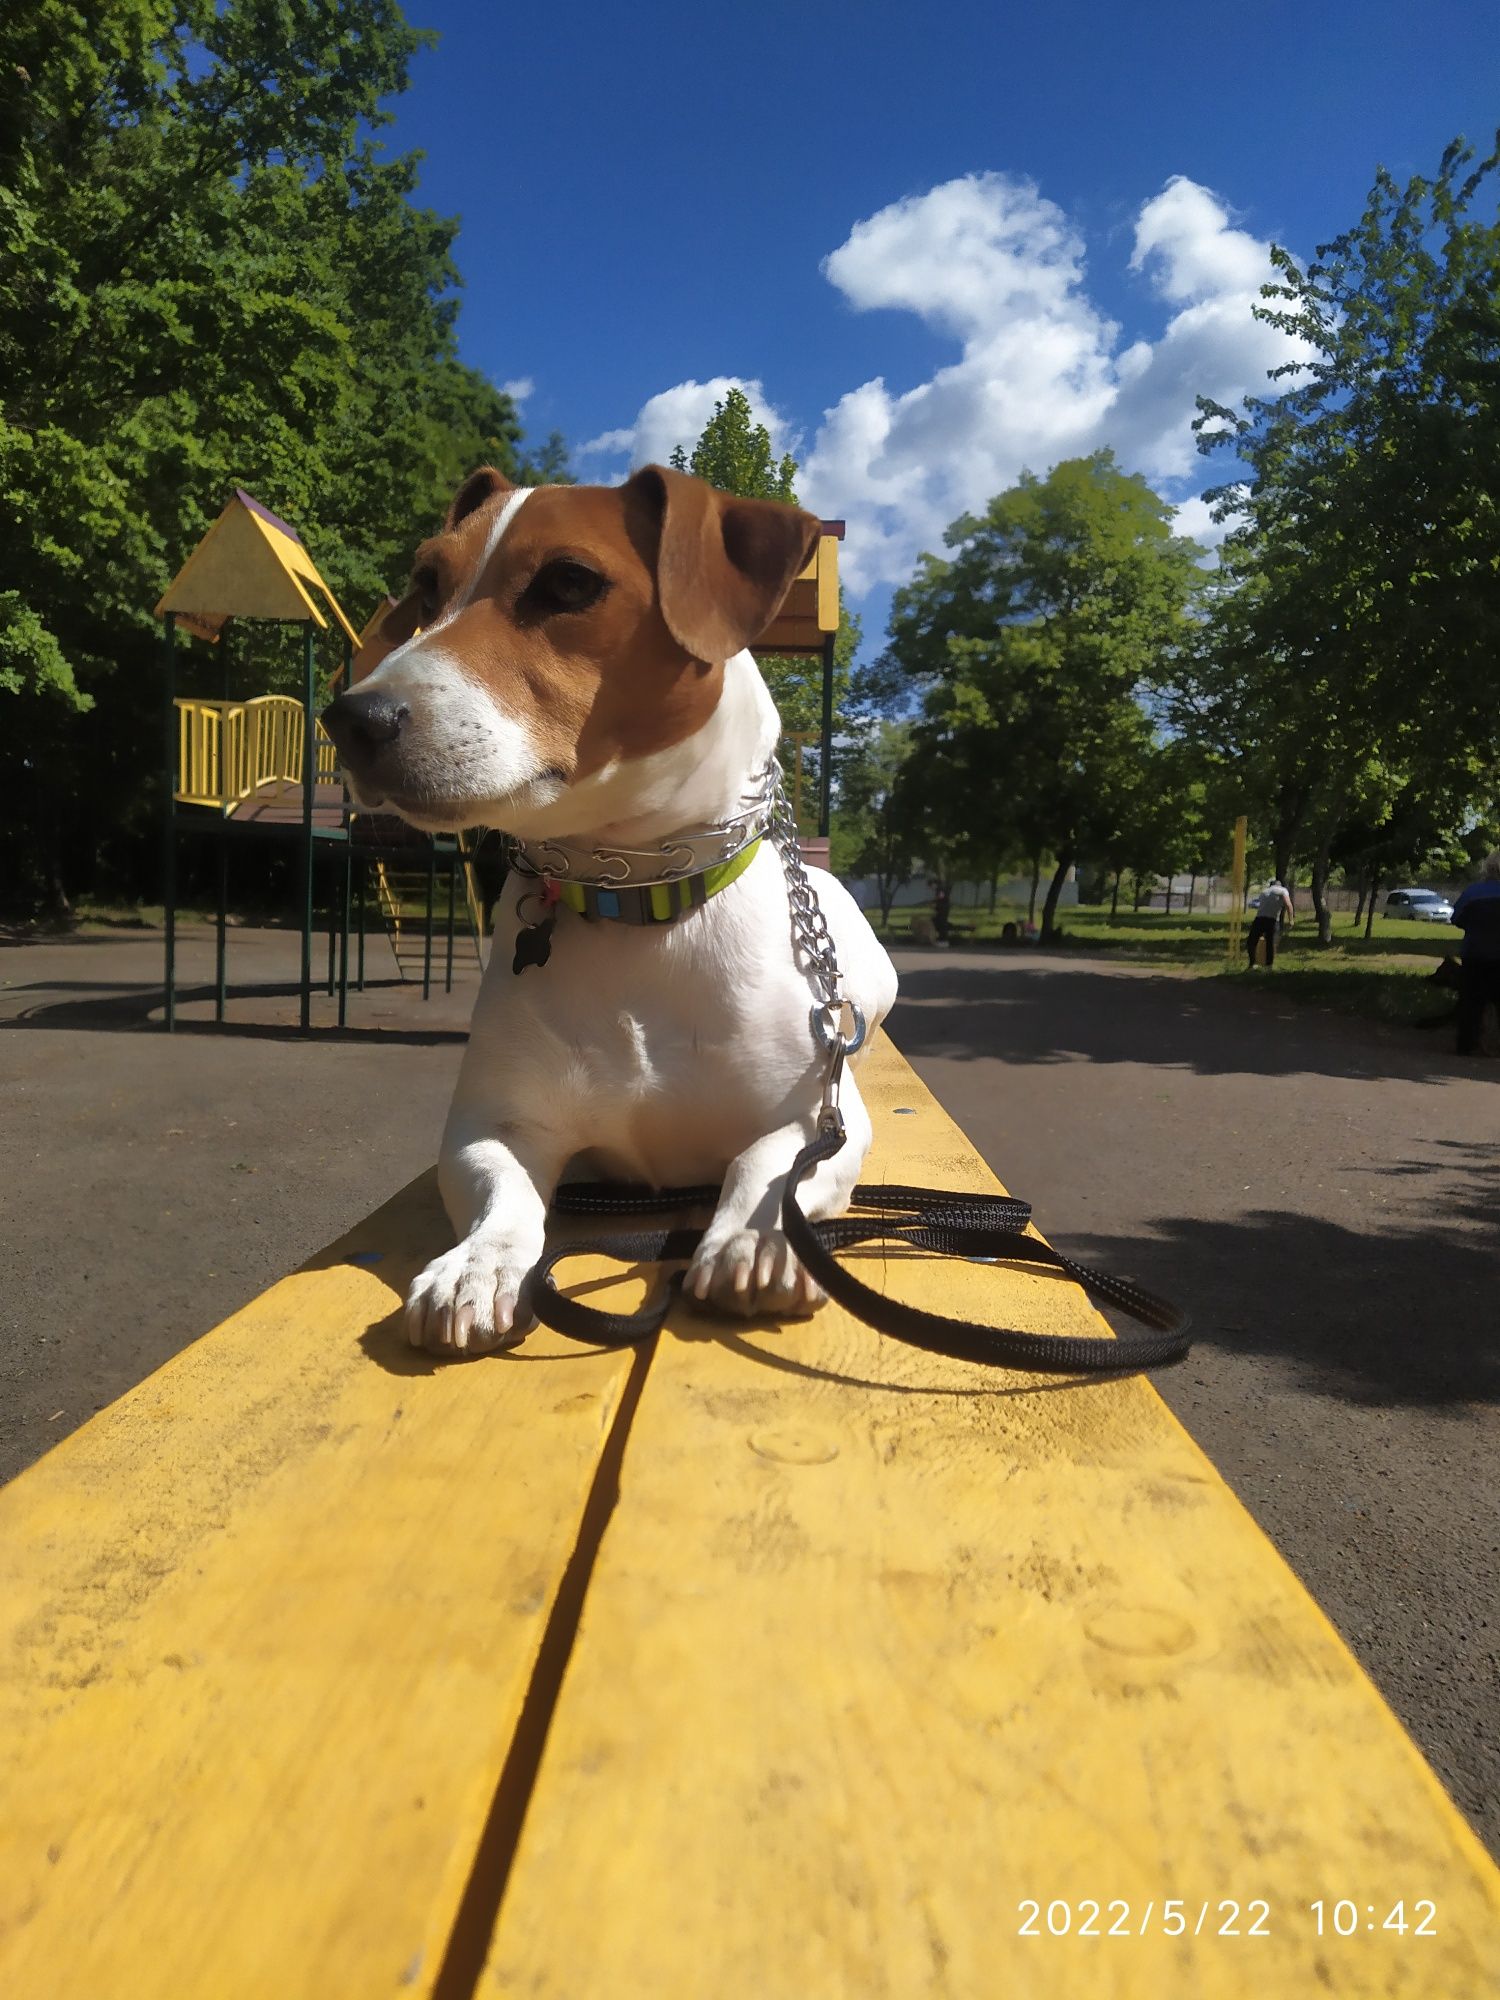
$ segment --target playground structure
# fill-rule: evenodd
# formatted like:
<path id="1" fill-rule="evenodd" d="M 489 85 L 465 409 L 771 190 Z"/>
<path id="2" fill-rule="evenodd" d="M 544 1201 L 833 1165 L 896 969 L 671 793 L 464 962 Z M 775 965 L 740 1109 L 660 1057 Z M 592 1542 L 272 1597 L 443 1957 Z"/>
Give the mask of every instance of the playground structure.
<path id="1" fill-rule="evenodd" d="M 357 666 L 358 648 L 385 607 L 357 634 L 320 575 L 294 529 L 238 488 L 155 608 L 164 623 L 167 810 L 164 845 L 164 1024 L 170 1033 L 176 1026 L 175 976 L 177 849 L 182 834 L 213 839 L 217 850 L 216 1022 L 225 1020 L 228 856 L 231 840 L 272 839 L 299 846 L 301 931 L 300 1026 L 310 1028 L 315 917 L 320 859 L 326 892 L 328 947 L 326 991 L 338 997 L 338 1025 L 346 1025 L 352 912 L 357 914 L 356 987 L 365 986 L 366 907 L 374 900 L 403 980 L 421 975 L 424 999 L 431 993 L 437 888 L 440 873 L 447 879 L 445 982 L 451 989 L 458 882 L 462 879 L 468 932 L 482 964 L 482 921 L 471 861 L 459 838 L 422 835 L 388 814 L 355 813 L 339 776 L 336 751 L 316 720 L 318 633 L 342 635 L 341 661 L 327 679 L 330 688 Z M 233 618 L 303 624 L 303 692 L 230 700 L 223 632 Z M 221 647 L 220 688 L 216 698 L 177 694 L 177 629 Z M 414 903 L 424 906 L 421 921 L 410 915 Z"/>

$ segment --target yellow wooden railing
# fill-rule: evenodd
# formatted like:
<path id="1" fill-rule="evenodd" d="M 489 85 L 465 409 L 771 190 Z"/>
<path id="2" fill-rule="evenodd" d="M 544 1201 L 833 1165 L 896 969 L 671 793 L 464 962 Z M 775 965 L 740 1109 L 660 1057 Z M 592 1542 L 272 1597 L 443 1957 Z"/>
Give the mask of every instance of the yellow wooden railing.
<path id="1" fill-rule="evenodd" d="M 176 703 L 178 714 L 178 775 L 175 796 L 180 802 L 229 810 L 269 782 L 301 783 L 303 775 L 305 711 L 302 703 L 289 695 L 270 695 L 239 702 L 179 698 Z M 315 740 L 316 780 L 321 783 L 338 779 L 338 750 L 318 724 Z"/>

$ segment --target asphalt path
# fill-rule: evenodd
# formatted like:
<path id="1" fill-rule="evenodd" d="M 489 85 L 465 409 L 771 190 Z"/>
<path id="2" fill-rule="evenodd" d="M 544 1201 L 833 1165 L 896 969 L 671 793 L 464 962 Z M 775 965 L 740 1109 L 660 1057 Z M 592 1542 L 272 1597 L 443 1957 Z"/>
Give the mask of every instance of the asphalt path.
<path id="1" fill-rule="evenodd" d="M 1459 1062 L 1444 1039 L 1291 1009 L 1270 976 L 1255 996 L 1068 956 L 911 950 L 897 955 L 904 986 L 892 1036 L 1005 1182 L 1033 1202 L 1042 1229 L 1062 1247 L 1176 1297 L 1193 1312 L 1198 1343 L 1188 1362 L 1155 1378 L 1162 1393 L 1323 1605 L 1482 1835 L 1500 1853 L 1500 1520 L 1496 1473 L 1500 1343 L 1500 1062 Z M 348 1032 L 309 1040 L 295 1032 L 295 935 L 235 933 L 229 1031 L 211 1028 L 212 945 L 207 932 L 185 932 L 179 952 L 183 1032 L 160 1033 L 160 938 L 129 931 L 0 946 L 0 1478 L 7 1477 L 373 1207 L 433 1160 L 477 983 L 471 968 L 429 1002 L 397 981 L 383 940 L 371 939 L 371 985 L 351 1000 Z"/>

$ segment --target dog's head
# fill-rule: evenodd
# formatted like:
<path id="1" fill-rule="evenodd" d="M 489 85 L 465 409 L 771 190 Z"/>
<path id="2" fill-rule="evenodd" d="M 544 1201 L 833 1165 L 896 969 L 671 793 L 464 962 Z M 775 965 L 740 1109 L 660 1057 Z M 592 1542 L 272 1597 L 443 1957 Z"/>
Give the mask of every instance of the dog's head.
<path id="1" fill-rule="evenodd" d="M 418 550 L 409 593 L 386 616 L 376 643 L 385 654 L 357 686 L 331 703 L 322 716 L 361 805 L 388 806 L 428 831 L 486 823 L 523 835 L 543 820 L 552 828 L 571 789 L 600 774 L 684 742 L 702 730 L 719 705 L 726 663 L 763 632 L 813 551 L 819 522 L 798 507 L 726 495 L 688 474 L 650 465 L 620 487 L 515 488 L 493 468 L 473 473 L 457 491 L 442 531 Z"/>

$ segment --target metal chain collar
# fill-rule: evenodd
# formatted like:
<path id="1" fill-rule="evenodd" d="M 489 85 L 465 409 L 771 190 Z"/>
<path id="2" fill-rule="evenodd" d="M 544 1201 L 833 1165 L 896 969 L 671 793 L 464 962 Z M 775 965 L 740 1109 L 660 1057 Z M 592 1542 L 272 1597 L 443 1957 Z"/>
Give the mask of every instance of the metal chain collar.
<path id="1" fill-rule="evenodd" d="M 795 946 L 800 950 L 817 998 L 810 1011 L 810 1026 L 815 1045 L 828 1055 L 817 1127 L 821 1131 L 845 1132 L 837 1102 L 844 1061 L 864 1044 L 867 1026 L 862 1011 L 843 993 L 843 981 L 832 936 L 802 860 L 796 822 L 784 787 L 784 773 L 774 757 L 769 766 L 770 817 L 767 832 L 781 859 L 785 873 Z"/>
<path id="2" fill-rule="evenodd" d="M 561 840 L 506 838 L 509 863 L 519 872 L 535 879 L 573 882 L 605 888 L 646 888 L 667 884 L 730 861 L 763 832 L 770 809 L 769 791 L 764 784 L 753 802 L 734 815 L 713 824 L 688 828 L 639 850 L 611 843 L 577 846 Z"/>

